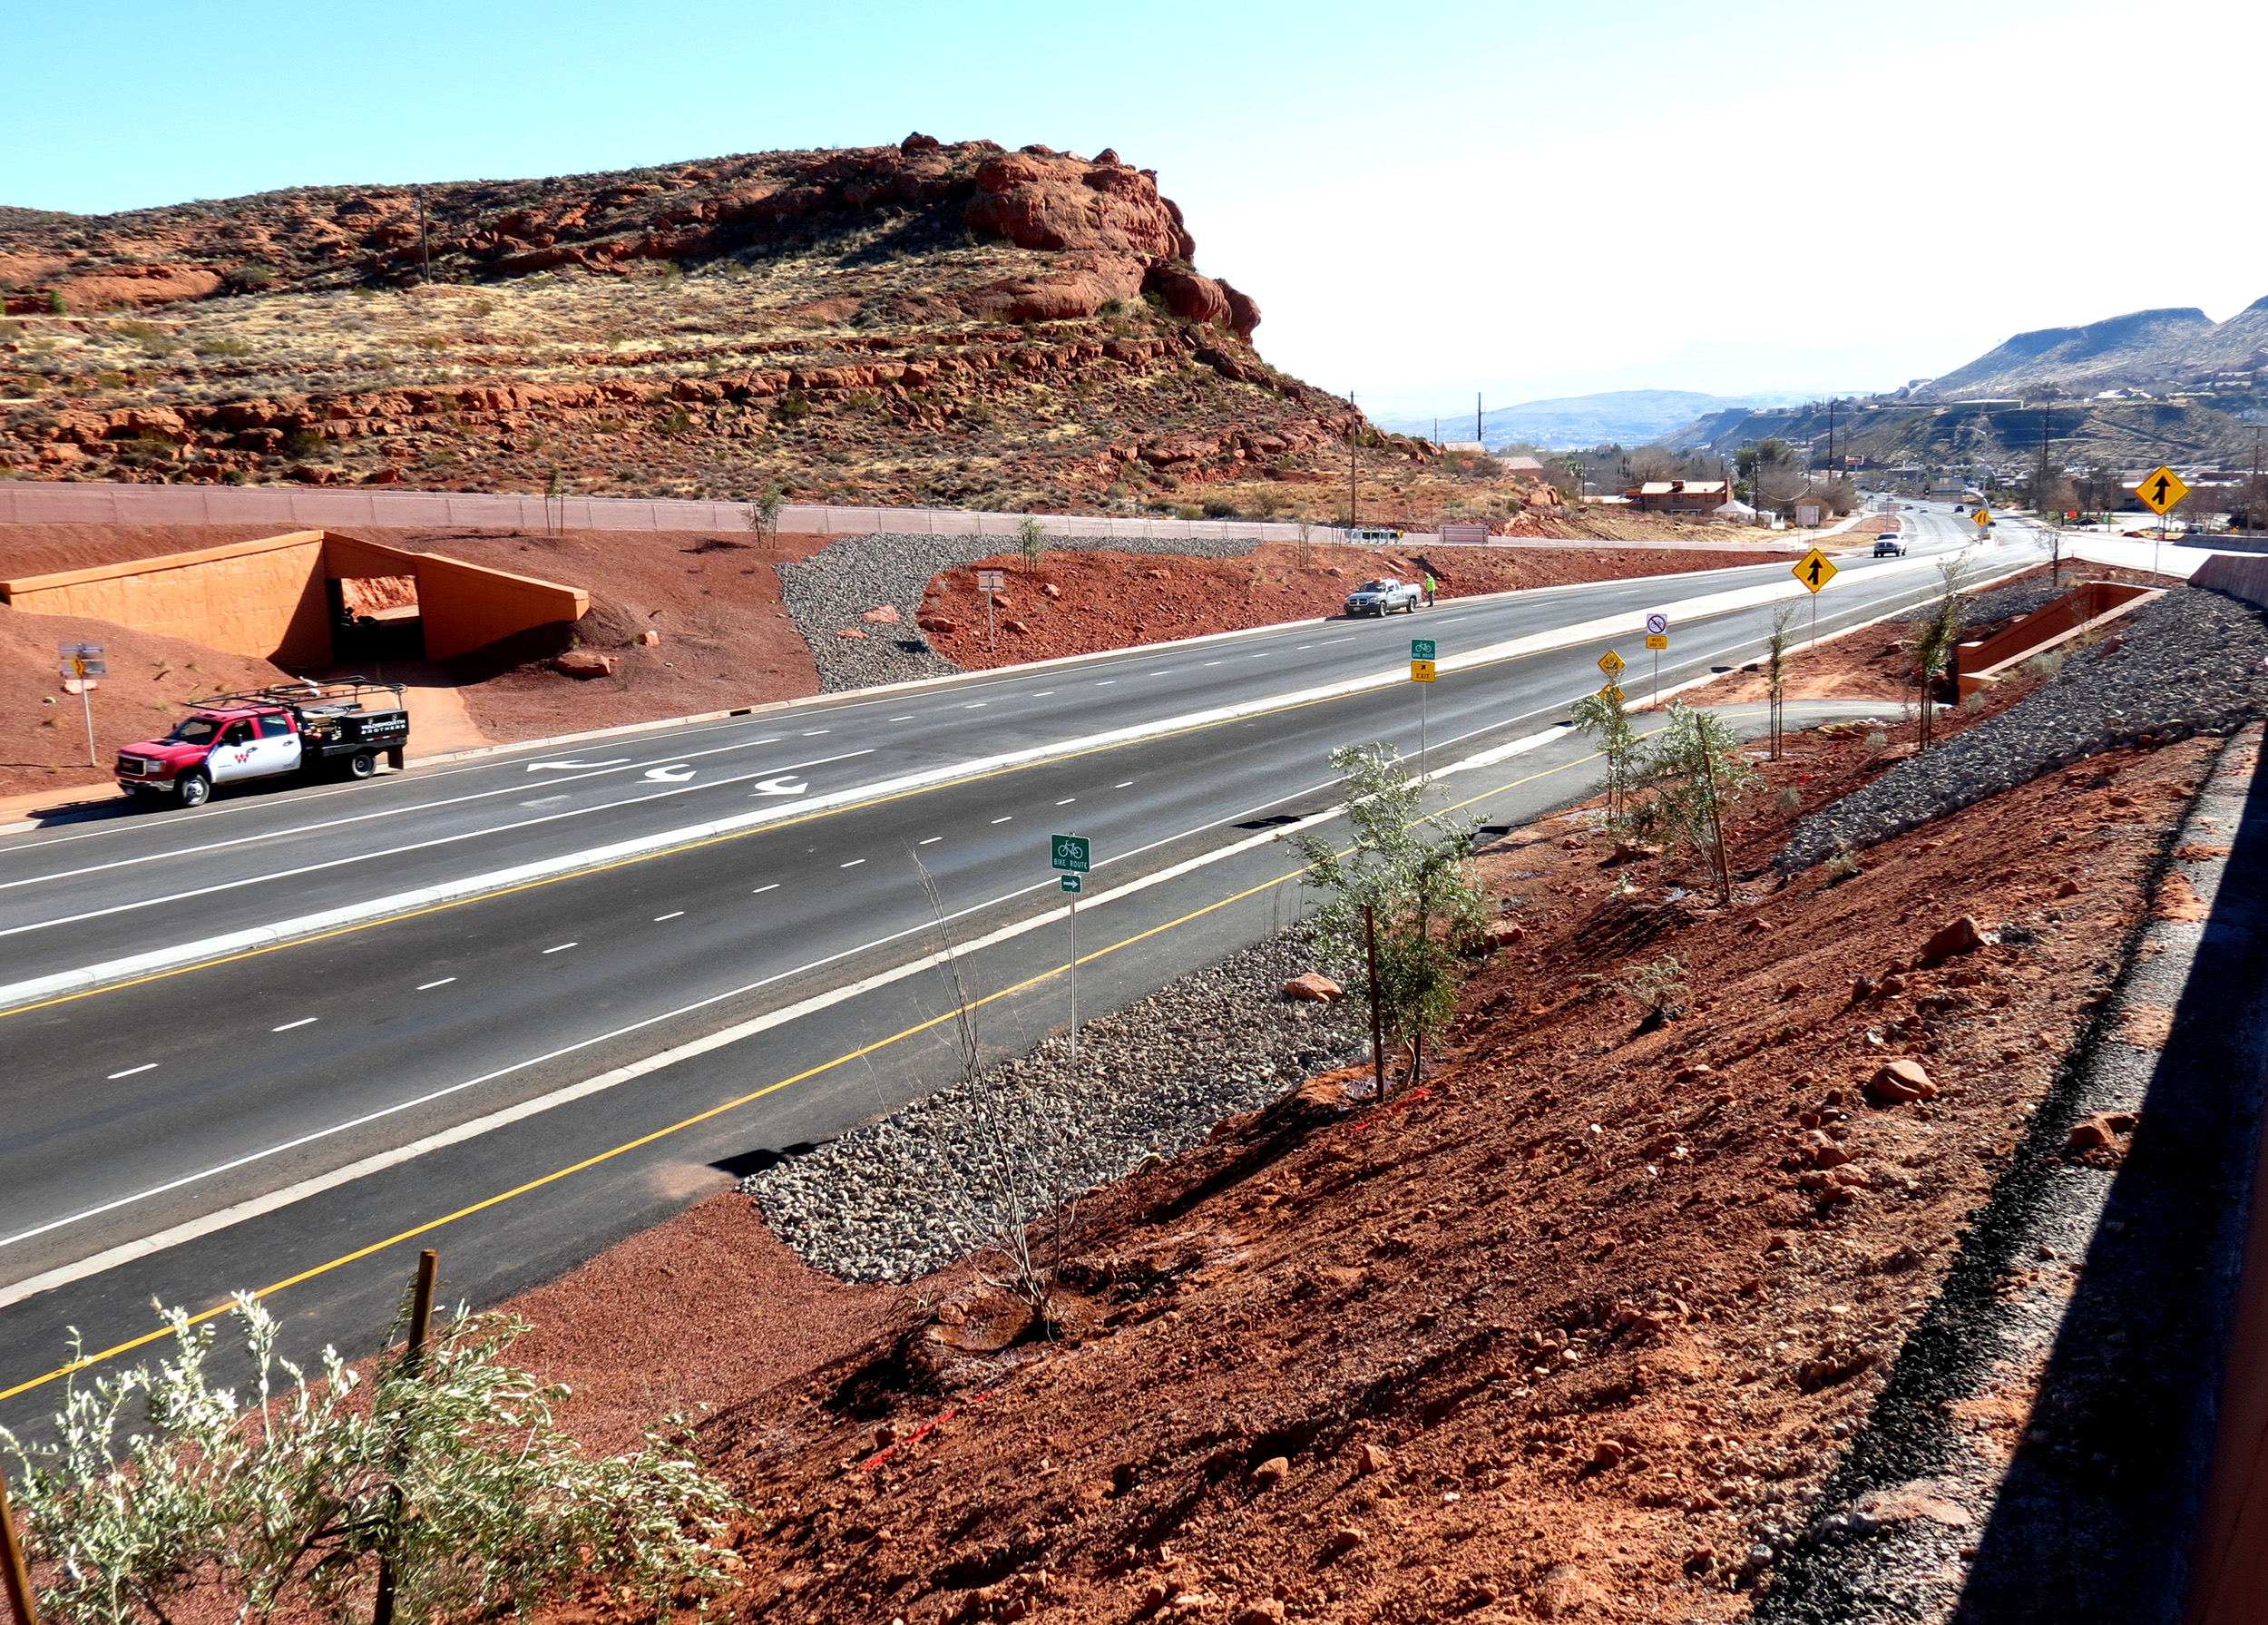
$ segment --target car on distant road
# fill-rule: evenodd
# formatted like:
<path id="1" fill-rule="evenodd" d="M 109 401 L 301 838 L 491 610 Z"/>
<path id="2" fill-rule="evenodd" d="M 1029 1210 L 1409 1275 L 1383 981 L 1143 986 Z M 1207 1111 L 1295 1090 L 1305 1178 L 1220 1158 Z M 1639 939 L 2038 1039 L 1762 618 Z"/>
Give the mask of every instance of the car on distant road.
<path id="1" fill-rule="evenodd" d="M 1899 534 L 1881 534 L 1875 538 L 1872 555 L 1877 557 L 1892 556 L 1902 556 L 1906 550 Z"/>
<path id="2" fill-rule="evenodd" d="M 1398 610 L 1413 613 L 1422 601 L 1422 589 L 1415 584 L 1393 578 L 1378 578 L 1368 582 L 1345 598 L 1344 612 L 1350 617 L 1371 615 L 1383 616 Z"/>

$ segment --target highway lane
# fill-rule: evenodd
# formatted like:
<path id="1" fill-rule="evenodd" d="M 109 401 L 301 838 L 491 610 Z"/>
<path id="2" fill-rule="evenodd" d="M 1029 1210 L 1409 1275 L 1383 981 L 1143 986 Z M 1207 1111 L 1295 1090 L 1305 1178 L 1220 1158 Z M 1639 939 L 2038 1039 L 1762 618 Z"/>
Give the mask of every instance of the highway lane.
<path id="1" fill-rule="evenodd" d="M 445 1296 L 484 1306 L 552 1276 L 757 1166 L 797 1152 L 955 1078 L 954 1045 L 939 1028 L 950 994 L 931 971 L 879 984 L 816 1017 L 782 1023 L 756 1041 L 720 1047 L 365 1176 L 350 1179 L 209 1234 L 189 1236 L 26 1300 L 0 1294 L 0 1425 L 34 1425 L 52 1406 L 68 1326 L 79 1328 L 91 1353 L 151 1336 L 153 1301 L 213 1309 L 234 1289 L 276 1287 L 286 1355 L 306 1358 L 329 1341 L 353 1354 L 373 1346 L 398 1306 L 402 1272 L 421 1245 L 442 1248 Z M 1113 1008 L 1287 924 L 1301 912 L 1295 853 L 1265 841 L 1222 862 L 1089 910 L 1081 919 L 1081 1008 Z M 969 954 L 963 965 L 987 1054 L 1019 1053 L 1064 1021 L 1064 935 L 1058 920 Z M 1509 824 L 1523 823 L 1587 788 L 1593 759 L 1584 741 L 1564 735 L 1537 751 L 1440 782 L 1441 801 Z M 1762 726 L 1760 707 L 1735 720 L 1751 731 Z M 377 1020 L 386 992 L 376 989 L 366 1014 Z M 350 976 L 357 967 L 345 955 L 329 968 Z"/>
<path id="2" fill-rule="evenodd" d="M 194 813 L 161 812 L 0 839 L 0 984 L 235 931 L 772 806 L 980 762 L 994 756 L 1398 669 L 1410 635 L 1436 635 L 1449 652 L 1732 588 L 1785 582 L 1784 567 L 1770 565 L 1444 602 L 1432 612 L 1389 621 L 1297 625 L 1092 658 L 1070 664 L 987 673 L 885 695 L 857 696 L 562 747 L 531 746 L 351 787 L 327 786 L 225 798 Z M 1833 590 L 1840 606 L 1871 596 L 1873 562 L 1856 558 Z"/>
<path id="3" fill-rule="evenodd" d="M 1038 856 L 1040 837 L 1062 820 L 1095 837 L 1110 871 L 1153 871 L 1241 834 L 1226 827 L 1273 810 L 1314 811 L 1325 787 L 1327 749 L 1354 738 L 1391 737 L 1415 748 L 1413 690 L 1398 685 L 828 814 L 802 822 L 3 1018 L 26 1063 L 0 1091 L 0 1285 L 197 1219 L 769 1011 L 924 953 L 925 918 L 906 853 L 921 853 L 968 933 L 1037 917 L 1056 904 Z M 1432 739 L 1445 752 L 1537 729 L 1598 680 L 1586 647 L 1456 675 L 1432 690 Z M 1751 611 L 1680 630 L 1666 680 L 1752 656 L 1765 612 Z M 846 1043 L 876 1003 L 865 998 L 767 1033 L 753 1052 Z M 1217 955 L 1217 944 L 1193 933 L 1136 954 L 1149 985 Z M 103 1297 L 122 1277 L 115 1271 L 19 1306 L 37 1324 Z M 447 1200 L 442 1160 L 367 1182 Z M 833 1127 L 921 1092 L 917 1079 L 900 1072 Z M 266 1246 L 321 1249 L 320 1229 L 276 1214 Z M 1882 606 L 1851 594 L 1824 624 Z M 612 1233 L 593 1219 L 569 1251 Z M 587 1114 L 603 1126 L 618 1101 L 601 1101 Z M 199 1245 L 230 1256 L 227 1231 Z M 1567 746 L 1557 772 L 1585 753 Z"/>

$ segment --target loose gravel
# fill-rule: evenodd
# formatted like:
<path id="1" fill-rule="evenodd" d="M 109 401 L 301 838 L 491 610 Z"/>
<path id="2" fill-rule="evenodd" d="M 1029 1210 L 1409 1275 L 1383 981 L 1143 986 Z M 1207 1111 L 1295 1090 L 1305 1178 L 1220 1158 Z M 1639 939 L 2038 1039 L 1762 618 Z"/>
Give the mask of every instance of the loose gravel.
<path id="1" fill-rule="evenodd" d="M 914 624 L 925 586 L 936 573 L 1018 548 L 1015 537 L 950 536 L 882 533 L 840 539 L 808 558 L 777 565 L 785 606 L 813 653 L 824 693 L 958 673 L 964 670 L 934 651 Z M 1210 558 L 1242 557 L 1258 545 L 1256 538 L 1197 539 L 1050 535 L 1044 543 L 1048 550 L 1165 553 Z M 886 604 L 895 607 L 901 618 L 896 624 L 865 622 L 863 614 Z M 863 638 L 842 638 L 845 630 L 862 631 Z"/>
<path id="2" fill-rule="evenodd" d="M 2104 751 L 2146 742 L 2165 743 L 2201 733 L 2227 733 L 2268 711 L 2268 626 L 2252 608 L 2214 592 L 2182 588 L 2142 607 L 2114 626 L 2103 641 L 2068 655 L 2052 678 L 2025 700 L 1938 747 L 1900 763 L 1871 785 L 1802 820 L 1774 863 L 1781 873 L 1794 873 L 1823 861 L 1843 845 L 1855 850 L 1886 840 L 1985 798 Z"/>
<path id="3" fill-rule="evenodd" d="M 1305 927 L 1296 927 L 1081 1027 L 1077 1065 L 1061 1038 L 821 1147 L 743 1180 L 776 1233 L 812 1266 L 855 1282 L 906 1282 L 977 1250 L 1004 1233 L 1012 1214 L 1034 1219 L 1063 1201 L 1201 1141 L 1221 1119 L 1255 1109 L 1362 1048 L 1349 1006 L 1291 1001 L 1281 991 L 1286 980 L 1315 968 Z"/>

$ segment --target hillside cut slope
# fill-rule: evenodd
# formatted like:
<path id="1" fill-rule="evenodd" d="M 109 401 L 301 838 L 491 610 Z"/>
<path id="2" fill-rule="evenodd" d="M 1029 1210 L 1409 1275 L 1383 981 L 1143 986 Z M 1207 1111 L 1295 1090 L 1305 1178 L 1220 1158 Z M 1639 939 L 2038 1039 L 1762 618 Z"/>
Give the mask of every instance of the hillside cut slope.
<path id="1" fill-rule="evenodd" d="M 913 135 L 895 147 L 762 153 L 579 177 L 402 187 L 316 187 L 91 218 L 0 210 L 0 278 L 10 318 L 0 337 L 0 466 L 12 477 L 409 484 L 424 487 L 738 496 L 774 483 L 797 498 L 997 507 L 1135 505 L 1227 479 L 1321 484 L 1307 461 L 1361 425 L 1346 406 L 1269 367 L 1251 348 L 1259 308 L 1235 286 L 1196 270 L 1194 238 L 1151 172 L 1119 159 Z M 1379 441 L 1396 461 L 1424 461 L 1424 446 Z"/>

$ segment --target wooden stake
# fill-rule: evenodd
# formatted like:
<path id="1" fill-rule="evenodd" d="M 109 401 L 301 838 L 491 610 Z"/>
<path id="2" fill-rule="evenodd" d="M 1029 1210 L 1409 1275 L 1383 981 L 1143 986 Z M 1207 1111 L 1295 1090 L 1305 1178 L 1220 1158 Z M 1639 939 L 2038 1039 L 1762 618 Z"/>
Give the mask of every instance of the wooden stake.
<path id="1" fill-rule="evenodd" d="M 16 1528 L 7 1494 L 5 1473 L 0 1472 L 0 1569 L 5 1571 L 5 1589 L 17 1625 L 37 1625 L 33 1590 L 25 1551 Z"/>
<path id="2" fill-rule="evenodd" d="M 1383 1028 L 1379 997 L 1374 905 L 1365 905 L 1364 911 L 1371 1020 L 1374 1068 L 1374 1098 L 1383 1099 L 1385 1090 L 1385 1074 L 1383 1043 Z"/>
<path id="3" fill-rule="evenodd" d="M 422 1360 L 428 1336 L 437 1270 L 437 1250 L 422 1249 L 414 1287 L 406 1349 L 403 1360 L 404 1373 L 414 1373 Z M 381 1552 L 372 1625 L 392 1625 L 396 1604 L 396 1585 L 390 1552 Z M 399 1484 L 393 1491 L 397 1519 L 402 1512 Z"/>

